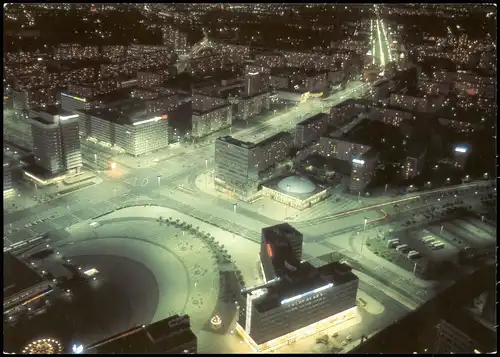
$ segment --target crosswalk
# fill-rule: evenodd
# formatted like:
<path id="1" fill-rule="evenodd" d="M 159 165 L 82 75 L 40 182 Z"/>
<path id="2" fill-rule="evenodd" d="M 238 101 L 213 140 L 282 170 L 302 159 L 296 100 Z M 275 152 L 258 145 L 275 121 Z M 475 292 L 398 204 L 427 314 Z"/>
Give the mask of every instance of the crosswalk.
<path id="1" fill-rule="evenodd" d="M 357 199 L 346 198 L 342 198 L 338 201 L 336 201 L 336 197 L 331 197 L 326 200 L 315 205 L 300 214 L 300 218 L 303 220 L 312 219 L 324 216 L 342 212 L 347 211 L 361 207 L 361 205 Z"/>

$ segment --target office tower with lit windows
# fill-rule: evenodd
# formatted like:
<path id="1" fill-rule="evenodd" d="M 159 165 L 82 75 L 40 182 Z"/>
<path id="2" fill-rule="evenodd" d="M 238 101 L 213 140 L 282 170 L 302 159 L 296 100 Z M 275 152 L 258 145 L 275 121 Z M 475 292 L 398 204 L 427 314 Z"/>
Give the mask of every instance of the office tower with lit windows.
<path id="1" fill-rule="evenodd" d="M 403 178 L 407 180 L 411 179 L 415 177 L 420 174 L 423 169 L 425 157 L 427 150 L 425 147 L 419 146 L 411 146 L 403 165 Z"/>
<path id="2" fill-rule="evenodd" d="M 259 173 L 269 168 L 274 164 L 287 158 L 293 142 L 293 138 L 290 133 L 282 132 L 274 135 L 260 142 L 256 143 L 244 142 L 228 136 L 218 138 L 215 143 L 215 188 L 219 191 L 232 194 L 241 199 L 246 199 L 251 197 L 257 190 L 259 182 Z"/>
<path id="3" fill-rule="evenodd" d="M 359 157 L 357 158 L 353 158 L 351 162 L 352 166 L 351 171 L 351 175 L 349 183 L 349 191 L 358 195 L 364 192 L 365 189 L 371 181 L 373 177 L 379 154 L 376 150 L 372 148 Z"/>
<path id="4" fill-rule="evenodd" d="M 88 112 L 90 117 L 90 125 L 89 136 L 109 145 L 122 149 L 127 153 L 134 156 L 143 155 L 164 148 L 168 146 L 169 129 L 168 124 L 168 115 L 161 111 L 154 113 L 148 113 L 143 102 L 144 105 L 133 107 L 118 106 L 114 108 L 98 109 L 92 110 Z"/>
<path id="5" fill-rule="evenodd" d="M 259 286 L 243 289 L 239 305 L 239 318 L 237 323 L 236 330 L 249 345 L 257 352 L 272 351 L 278 348 L 350 319 L 355 318 L 357 314 L 356 299 L 359 281 L 347 265 L 335 262 L 316 268 L 306 261 L 299 265 L 291 264 L 284 264 L 283 275 Z"/>
<path id="6" fill-rule="evenodd" d="M 55 107 L 49 107 L 38 110 L 32 110 L 31 113 L 33 117 L 30 119 L 33 139 L 33 152 L 35 160 L 35 165 L 50 176 L 59 174 L 78 173 L 82 166 L 82 162 L 79 137 L 79 126 L 78 115 L 70 113 Z M 42 179 L 39 183 L 43 183 Z"/>

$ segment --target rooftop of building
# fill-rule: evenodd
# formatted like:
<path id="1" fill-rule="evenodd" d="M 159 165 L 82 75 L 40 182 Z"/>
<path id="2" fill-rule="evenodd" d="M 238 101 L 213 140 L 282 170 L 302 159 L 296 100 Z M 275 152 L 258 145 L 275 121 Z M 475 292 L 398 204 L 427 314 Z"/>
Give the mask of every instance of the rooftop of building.
<path id="1" fill-rule="evenodd" d="M 194 110 L 193 108 L 192 113 L 194 115 L 201 115 L 209 113 L 226 108 L 232 106 L 229 104 L 225 104 L 227 103 L 223 104 L 217 105 L 205 110 Z M 221 98 L 214 97 L 214 98 L 221 99 Z"/>
<path id="2" fill-rule="evenodd" d="M 307 125 L 314 122 L 322 120 L 328 115 L 324 113 L 319 113 L 314 115 L 313 115 L 297 123 L 297 125 Z"/>
<path id="3" fill-rule="evenodd" d="M 3 287 L 4 300 L 20 292 L 38 284 L 45 280 L 25 263 L 12 254 L 8 252 L 3 255 L 4 260 L 3 267 L 3 277 L 4 281 L 3 283 L 4 289 Z"/>
<path id="4" fill-rule="evenodd" d="M 314 167 L 325 167 L 343 175 L 351 175 L 351 163 L 348 161 L 335 158 L 322 156 L 323 155 L 314 154 L 309 156 L 304 160 L 302 162 L 303 165 L 306 166 L 312 165 Z"/>
<path id="5" fill-rule="evenodd" d="M 319 288 L 332 284 L 332 288 L 358 279 L 347 265 L 335 262 L 316 268 L 308 262 L 303 262 L 295 271 L 292 269 L 287 270 L 285 277 L 267 287 L 267 294 L 256 301 L 254 306 L 260 312 L 272 310 L 280 306 L 284 300 L 307 293 Z"/>
<path id="6" fill-rule="evenodd" d="M 54 116 L 62 116 L 69 115 L 73 114 L 69 112 L 64 110 L 59 106 L 51 105 L 52 106 L 42 107 L 37 107 L 31 110 L 32 112 L 39 113 L 43 113 L 48 114 Z"/>
<path id="7" fill-rule="evenodd" d="M 249 149 L 249 148 L 253 147 L 254 144 L 250 142 L 244 141 L 234 138 L 231 136 L 223 136 L 216 139 L 219 141 L 225 142 L 225 143 Z"/>
<path id="8" fill-rule="evenodd" d="M 138 326 L 110 337 L 93 345 L 97 347 L 89 347 L 89 352 L 93 351 L 99 353 L 158 353 L 165 352 L 196 338 L 190 328 L 189 316 L 185 315 L 183 316 L 175 315 L 147 326 Z M 177 319 L 183 319 L 184 317 L 188 320 L 177 325 L 171 325 Z"/>
<path id="9" fill-rule="evenodd" d="M 290 143 L 293 139 L 293 135 L 291 133 L 287 132 L 279 132 L 261 141 L 254 143 L 255 148 L 256 147 L 261 147 L 280 140 L 290 141 Z"/>
<path id="10" fill-rule="evenodd" d="M 262 186 L 280 192 L 280 193 L 299 200 L 305 200 L 325 190 L 327 187 L 324 183 L 314 178 L 296 174 L 297 175 L 292 175 L 277 177 L 263 183 Z"/>

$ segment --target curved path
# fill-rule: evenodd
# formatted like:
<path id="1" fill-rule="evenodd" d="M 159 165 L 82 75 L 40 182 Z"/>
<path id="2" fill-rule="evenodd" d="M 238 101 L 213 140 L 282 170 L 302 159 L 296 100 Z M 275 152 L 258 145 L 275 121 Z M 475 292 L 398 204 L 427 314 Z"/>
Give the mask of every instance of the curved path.
<path id="1" fill-rule="evenodd" d="M 106 215 L 99 222 L 100 226 L 92 228 L 87 220 L 69 228 L 70 235 L 58 244 L 62 253 L 83 265 L 82 268 L 89 269 L 93 267 L 93 257 L 101 256 L 116 257 L 133 261 L 144 266 L 155 277 L 157 286 L 147 288 L 147 292 L 138 285 L 136 294 L 149 294 L 152 290 L 158 296 L 157 303 L 154 307 L 154 315 L 149 317 L 143 316 L 140 324 L 154 322 L 177 313 L 186 313 L 191 316 L 194 331 L 201 328 L 211 316 L 218 297 L 219 278 L 215 262 L 212 258 L 198 260 L 201 250 L 210 250 L 201 240 L 170 226 L 161 225 L 150 217 L 113 217 Z M 131 277 L 123 276 L 120 283 L 135 286 L 136 282 Z M 81 256 L 88 257 L 80 263 Z M 135 326 L 139 318 L 133 318 Z M 104 279 L 106 274 L 102 274 Z"/>

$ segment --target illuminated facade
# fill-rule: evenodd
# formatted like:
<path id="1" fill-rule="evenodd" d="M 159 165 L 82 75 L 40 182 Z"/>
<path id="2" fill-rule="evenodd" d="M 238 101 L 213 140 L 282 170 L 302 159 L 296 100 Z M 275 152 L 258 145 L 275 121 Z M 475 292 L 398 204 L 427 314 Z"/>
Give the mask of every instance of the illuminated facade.
<path id="1" fill-rule="evenodd" d="M 270 92 L 266 92 L 262 93 L 254 94 L 250 96 L 241 98 L 237 101 L 236 108 L 235 119 L 247 120 L 251 118 L 264 112 L 270 108 Z"/>
<path id="2" fill-rule="evenodd" d="M 4 173 L 3 174 L 3 197 L 6 198 L 13 195 L 14 191 L 12 185 L 12 180 L 10 166 L 9 162 L 5 162 L 5 158 L 4 156 L 3 169 Z"/>
<path id="3" fill-rule="evenodd" d="M 214 132 L 218 131 L 222 129 L 230 127 L 232 123 L 232 110 L 231 105 L 225 104 L 218 107 L 212 108 L 208 110 L 204 111 L 197 111 L 193 110 L 192 115 L 192 129 L 191 133 L 193 137 L 202 137 Z"/>
<path id="4" fill-rule="evenodd" d="M 407 180 L 415 177 L 420 174 L 423 169 L 424 163 L 425 155 L 427 151 L 425 147 L 418 148 L 413 148 L 406 158 L 404 163 L 403 174 L 403 178 Z"/>
<path id="5" fill-rule="evenodd" d="M 183 33 L 177 29 L 171 26 L 164 26 L 162 29 L 162 34 L 163 44 L 172 47 L 177 54 L 182 55 L 186 54 L 188 51 L 187 39 L 187 35 Z"/>
<path id="6" fill-rule="evenodd" d="M 66 111 L 71 112 L 75 111 L 76 110 L 89 110 L 91 109 L 91 105 L 90 101 L 85 98 L 79 97 L 79 96 L 68 93 L 61 93 L 61 108 Z"/>
<path id="7" fill-rule="evenodd" d="M 315 141 L 319 140 L 322 135 L 326 132 L 328 125 L 329 119 L 328 115 L 323 113 L 319 113 L 300 122 L 296 124 L 295 131 L 295 140 L 294 145 L 298 148 L 302 148 L 310 144 Z"/>
<path id="8" fill-rule="evenodd" d="M 336 262 L 317 268 L 312 267 L 309 263 L 305 262 L 296 268 L 288 265 L 283 277 L 272 280 L 263 285 L 243 290 L 242 295 L 245 300 L 240 306 L 239 318 L 236 330 L 255 351 L 271 351 L 346 320 L 356 316 L 356 298 L 359 281 L 348 266 Z"/>
<path id="9" fill-rule="evenodd" d="M 245 87 L 245 95 L 250 96 L 251 96 L 262 91 L 262 78 L 260 73 L 248 73 L 245 77 L 244 83 Z"/>
<path id="10" fill-rule="evenodd" d="M 160 85 L 163 81 L 164 80 L 164 76 L 162 72 L 160 71 L 138 71 L 137 74 L 137 78 L 138 84 L 140 87 L 147 88 L 154 86 Z"/>
<path id="11" fill-rule="evenodd" d="M 274 164 L 283 160 L 287 157 L 292 146 L 292 138 L 290 134 L 282 132 L 277 134 L 258 143 L 243 142 L 229 136 L 218 138 L 215 144 L 215 188 L 223 192 L 228 191 L 232 192 L 242 199 L 246 199 L 257 191 L 257 186 L 259 182 L 259 173 L 269 168 Z"/>
<path id="12" fill-rule="evenodd" d="M 145 154 L 159 150 L 168 146 L 168 119 L 164 116 L 153 117 L 154 121 L 150 119 L 151 115 L 149 115 L 148 119 L 138 120 L 130 124 L 119 125 L 115 124 L 115 144 L 123 149 L 128 153 L 135 156 Z"/>
<path id="13" fill-rule="evenodd" d="M 466 164 L 469 155 L 470 155 L 471 148 L 469 145 L 465 145 L 461 144 L 463 145 L 455 145 L 453 148 L 453 156 L 454 160 L 453 164 L 454 166 L 463 170 Z"/>
<path id="14" fill-rule="evenodd" d="M 79 124 L 78 115 L 53 108 L 49 108 L 39 111 L 32 111 L 33 119 L 30 119 L 33 139 L 33 152 L 36 165 L 46 170 L 51 174 L 65 173 L 75 173 L 79 172 L 82 165 L 79 136 Z"/>
<path id="15" fill-rule="evenodd" d="M 371 149 L 370 146 L 345 140 L 341 138 L 333 137 L 320 137 L 321 154 L 324 156 L 346 161 L 351 161 L 353 159 L 362 155 Z"/>
<path id="16" fill-rule="evenodd" d="M 359 193 L 363 192 L 366 187 L 371 181 L 373 177 L 378 158 L 378 152 L 373 149 L 371 149 L 364 154 L 357 158 L 352 159 L 351 163 L 352 163 L 351 175 L 349 183 L 349 190 L 353 193 Z"/>
<path id="17" fill-rule="evenodd" d="M 168 116 L 162 112 L 148 113 L 146 109 L 142 108 L 138 110 L 122 111 L 116 108 L 109 110 L 98 110 L 90 112 L 90 129 L 89 136 L 107 145 L 119 147 L 129 154 L 135 156 L 146 154 L 164 148 L 168 146 Z"/>

